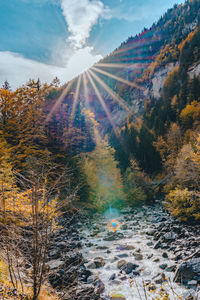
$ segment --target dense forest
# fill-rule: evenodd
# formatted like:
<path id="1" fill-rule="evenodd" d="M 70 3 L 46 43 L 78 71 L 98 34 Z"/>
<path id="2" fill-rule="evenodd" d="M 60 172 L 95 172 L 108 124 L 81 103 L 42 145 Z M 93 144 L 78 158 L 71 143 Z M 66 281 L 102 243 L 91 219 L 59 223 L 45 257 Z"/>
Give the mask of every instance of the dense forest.
<path id="1" fill-rule="evenodd" d="M 181 5 L 176 5 L 165 13 L 150 29 L 145 28 L 140 34 L 130 38 L 112 53 L 93 66 L 90 70 L 62 86 L 56 77 L 51 84 L 42 83 L 31 79 L 13 92 L 7 80 L 0 90 L 0 196 L 1 200 L 0 221 L 1 239 L 0 272 L 0 295 L 1 299 L 60 299 L 68 299 L 66 293 L 50 296 L 42 287 L 48 278 L 52 287 L 57 289 L 56 280 L 48 271 L 46 265 L 49 251 L 54 233 L 60 229 L 60 222 L 64 215 L 70 225 L 71 216 L 83 216 L 95 213 L 104 213 L 111 207 L 120 211 L 127 207 L 137 209 L 145 205 L 154 205 L 159 198 L 166 212 L 182 223 L 198 226 L 200 219 L 200 40 L 200 2 L 196 0 L 189 0 Z M 155 82 L 160 77 L 163 82 L 160 86 L 158 93 L 154 94 Z M 78 295 L 72 299 L 106 299 L 96 297 L 88 298 Z M 71 286 L 68 281 L 64 281 L 64 285 L 70 291 Z M 158 299 L 172 299 L 163 294 Z M 126 299 L 114 296 L 108 299 Z M 26 287 L 26 280 L 30 285 Z M 44 294 L 43 298 L 37 297 Z"/>

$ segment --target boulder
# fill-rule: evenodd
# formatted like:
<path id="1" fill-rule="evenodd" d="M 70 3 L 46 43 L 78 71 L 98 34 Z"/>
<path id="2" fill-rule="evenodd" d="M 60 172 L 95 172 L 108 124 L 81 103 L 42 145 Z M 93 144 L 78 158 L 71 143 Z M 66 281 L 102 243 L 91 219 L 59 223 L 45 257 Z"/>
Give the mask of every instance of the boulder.
<path id="1" fill-rule="evenodd" d="M 138 267 L 139 267 L 139 265 L 128 262 L 123 268 L 123 270 L 127 273 L 125 274 L 129 274 L 133 271 Z"/>
<path id="2" fill-rule="evenodd" d="M 178 235 L 173 232 L 168 232 L 164 234 L 163 239 L 168 242 L 176 240 L 177 236 Z"/>
<path id="3" fill-rule="evenodd" d="M 48 267 L 49 265 L 50 270 L 54 270 L 59 268 L 63 268 L 64 266 L 64 261 L 60 260 L 52 260 L 48 262 L 47 263 Z"/>
<path id="4" fill-rule="evenodd" d="M 176 272 L 174 277 L 174 281 L 179 283 L 183 282 L 185 284 L 192 280 L 197 280 L 198 283 L 200 283 L 200 258 L 192 258 L 188 260 L 183 262 L 177 267 Z"/>
<path id="5" fill-rule="evenodd" d="M 94 286 L 95 284 L 95 292 L 96 294 L 100 294 L 104 292 L 105 288 L 105 286 L 103 282 L 99 279 L 95 282 Z"/>
<path id="6" fill-rule="evenodd" d="M 96 266 L 96 268 L 100 268 L 104 266 L 105 264 L 105 262 L 103 258 L 101 257 L 96 257 L 94 260 L 94 262 Z"/>
<path id="7" fill-rule="evenodd" d="M 93 261 L 88 264 L 87 267 L 90 269 L 95 269 L 103 267 L 105 264 L 104 259 L 101 257 L 96 257 Z"/>

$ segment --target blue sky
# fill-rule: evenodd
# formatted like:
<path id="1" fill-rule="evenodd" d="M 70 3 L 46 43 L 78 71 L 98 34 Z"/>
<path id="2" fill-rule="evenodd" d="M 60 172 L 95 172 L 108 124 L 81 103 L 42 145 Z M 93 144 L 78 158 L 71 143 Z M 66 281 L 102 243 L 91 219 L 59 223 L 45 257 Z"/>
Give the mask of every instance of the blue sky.
<path id="1" fill-rule="evenodd" d="M 131 35 L 133 36 L 138 33 L 145 27 L 150 27 L 167 9 L 172 7 L 176 3 L 183 3 L 183 0 L 168 0 L 164 1 L 156 0 L 0 0 L 0 86 L 4 80 L 8 80 L 13 88 L 15 88 L 25 82 L 30 78 L 40 78 L 44 81 L 50 82 L 56 76 L 60 77 L 62 84 L 85 70 L 102 57 L 112 51 Z"/>

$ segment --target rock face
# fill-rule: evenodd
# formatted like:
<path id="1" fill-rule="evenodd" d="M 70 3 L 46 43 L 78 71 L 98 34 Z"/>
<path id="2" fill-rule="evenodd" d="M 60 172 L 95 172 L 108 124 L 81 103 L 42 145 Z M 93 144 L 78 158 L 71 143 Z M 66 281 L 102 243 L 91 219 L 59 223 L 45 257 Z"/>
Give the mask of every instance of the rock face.
<path id="1" fill-rule="evenodd" d="M 190 78 L 192 78 L 196 77 L 200 75 L 200 61 L 198 62 L 192 66 L 189 70 L 188 74 Z"/>
<path id="2" fill-rule="evenodd" d="M 146 98 L 153 97 L 157 99 L 161 96 L 161 91 L 164 84 L 164 82 L 170 71 L 171 72 L 177 65 L 177 63 L 169 63 L 167 65 L 156 72 L 155 72 L 151 82 L 150 86 L 145 89 L 144 94 L 144 95 Z"/>
<path id="3" fill-rule="evenodd" d="M 177 64 L 171 63 L 169 63 L 163 68 L 157 72 L 155 74 L 152 80 L 152 90 L 150 90 L 150 92 L 154 98 L 158 99 L 160 96 L 161 91 L 164 84 L 164 82 L 168 74 L 168 73 L 172 71 L 176 65 Z"/>
<path id="4" fill-rule="evenodd" d="M 180 283 L 188 284 L 189 281 L 196 280 L 199 284 L 200 282 L 200 258 L 192 258 L 191 260 L 185 261 L 179 265 L 177 269 L 175 274 L 174 281 Z"/>

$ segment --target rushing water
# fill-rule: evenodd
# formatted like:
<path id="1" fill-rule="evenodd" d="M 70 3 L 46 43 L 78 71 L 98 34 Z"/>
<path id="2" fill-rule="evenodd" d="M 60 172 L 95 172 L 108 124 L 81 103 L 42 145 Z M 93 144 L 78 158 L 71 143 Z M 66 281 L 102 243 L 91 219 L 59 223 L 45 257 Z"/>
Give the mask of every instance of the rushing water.
<path id="1" fill-rule="evenodd" d="M 121 295 L 117 299 L 135 300 L 142 299 L 181 299 L 177 296 L 182 296 L 186 291 L 186 289 L 173 282 L 174 273 L 160 268 L 161 264 L 167 264 L 168 267 L 176 265 L 173 259 L 173 254 L 169 252 L 166 254 L 167 250 L 158 249 L 154 249 L 155 242 L 151 234 L 152 228 L 152 224 L 159 224 L 162 217 L 169 217 L 159 206 L 156 207 L 147 207 L 132 211 L 128 209 L 122 211 L 114 221 L 114 227 L 117 227 L 115 232 L 110 231 L 112 227 L 112 219 L 108 218 L 109 214 L 104 216 L 96 215 L 94 219 L 84 230 L 84 246 L 82 252 L 86 262 L 86 266 L 92 270 L 93 278 L 97 275 L 105 285 L 105 289 L 102 295 L 103 299 L 116 299 L 113 295 Z M 118 268 L 117 264 L 121 260 L 139 265 L 135 272 L 128 274 Z M 98 257 L 102 258 L 106 264 L 98 269 L 91 266 L 91 262 Z M 164 277 L 165 274 L 167 280 L 163 283 L 158 283 L 159 279 Z M 166 290 L 170 298 L 164 297 Z M 115 279 L 110 281 L 111 277 Z"/>

